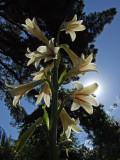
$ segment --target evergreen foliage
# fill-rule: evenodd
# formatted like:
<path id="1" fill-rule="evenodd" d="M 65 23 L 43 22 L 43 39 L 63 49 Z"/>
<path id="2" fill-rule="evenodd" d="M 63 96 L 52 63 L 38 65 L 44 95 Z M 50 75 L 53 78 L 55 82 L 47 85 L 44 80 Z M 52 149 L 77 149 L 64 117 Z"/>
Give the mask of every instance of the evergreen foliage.
<path id="1" fill-rule="evenodd" d="M 12 115 L 14 119 L 14 125 L 19 124 L 21 127 L 21 134 L 39 117 L 44 114 L 41 105 L 29 116 L 21 105 L 16 108 L 13 108 L 12 103 L 12 99 L 8 92 L 6 91 L 5 80 L 9 83 L 22 83 L 28 81 L 28 76 L 36 70 L 32 64 L 29 68 L 26 65 L 28 60 L 25 56 L 26 50 L 28 46 L 32 50 L 36 50 L 34 49 L 43 43 L 39 40 L 38 40 L 31 35 L 25 31 L 21 25 L 25 20 L 27 18 L 31 18 L 36 17 L 36 18 L 41 29 L 49 39 L 52 37 L 56 37 L 59 28 L 62 22 L 67 18 L 67 21 L 71 20 L 74 14 L 77 14 L 78 19 L 83 19 L 86 30 L 77 34 L 76 42 L 72 43 L 68 35 L 61 34 L 60 39 L 61 43 L 65 43 L 69 44 L 76 54 L 81 55 L 83 52 L 87 57 L 92 51 L 94 55 L 94 61 L 98 50 L 95 46 L 94 43 L 98 35 L 101 34 L 106 24 L 111 23 L 113 19 L 116 14 L 116 9 L 112 8 L 105 11 L 90 13 L 88 16 L 84 11 L 84 7 L 85 5 L 83 0 L 63 0 L 65 1 L 56 0 L 50 1 L 46 0 L 42 1 L 38 0 L 29 0 L 24 1 L 18 0 L 7 0 L 9 1 L 0 0 L 0 71 L 1 69 L 0 78 L 0 89 L 1 99 L 4 95 L 6 104 L 10 110 Z M 67 146 L 69 149 L 69 160 L 75 159 L 90 160 L 112 160 L 110 159 L 118 160 L 120 159 L 119 134 L 119 123 L 113 119 L 108 116 L 103 109 L 103 105 L 101 105 L 96 109 L 94 109 L 94 115 L 90 116 L 83 111 L 83 109 L 70 113 L 75 118 L 79 116 L 81 121 L 82 128 L 88 133 L 88 138 L 92 140 L 93 144 L 93 150 L 89 149 L 83 145 L 81 146 L 77 144 L 75 149 L 74 147 L 77 141 L 73 141 L 72 146 L 71 144 Z M 48 142 L 48 137 L 45 125 L 41 128 L 38 127 L 35 132 L 26 145 L 24 150 L 17 157 L 17 159 L 30 160 L 45 159 L 47 160 Z M 71 69 L 71 63 L 66 54 L 66 57 L 63 57 L 63 62 L 59 72 L 62 73 L 65 65 L 68 65 Z M 28 94 L 28 99 L 34 98 L 32 93 L 37 93 L 37 90 L 34 90 Z M 60 93 L 61 96 L 67 92 L 63 88 Z M 69 113 L 69 106 L 72 102 L 68 102 L 66 109 Z M 62 129 L 60 124 L 58 128 L 58 133 L 61 133 Z M 63 144 L 62 149 L 62 153 L 61 155 L 65 154 L 65 149 Z M 14 154 L 10 148 L 9 152 L 11 152 L 11 158 Z M 4 152 L 3 155 L 7 152 L 4 148 Z M 62 156 L 61 158 L 66 158 L 66 156 Z M 61 141 L 60 137 L 57 138 Z M 78 77 L 74 78 L 78 80 Z M 16 159 L 16 156 L 13 158 Z"/>

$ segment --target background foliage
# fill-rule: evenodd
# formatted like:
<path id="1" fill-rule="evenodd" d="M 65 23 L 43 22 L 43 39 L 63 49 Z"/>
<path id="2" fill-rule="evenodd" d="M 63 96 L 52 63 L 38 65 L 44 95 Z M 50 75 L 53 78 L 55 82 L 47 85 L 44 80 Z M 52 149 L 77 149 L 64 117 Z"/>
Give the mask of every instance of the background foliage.
<path id="1" fill-rule="evenodd" d="M 9 83 L 14 83 L 18 84 L 32 80 L 29 78 L 30 74 L 36 71 L 33 65 L 29 67 L 26 66 L 28 60 L 25 56 L 27 46 L 32 50 L 36 50 L 34 49 L 43 43 L 25 31 L 21 25 L 25 23 L 25 18 L 31 18 L 36 17 L 38 23 L 41 29 L 48 38 L 56 37 L 59 28 L 62 22 L 67 18 L 67 21 L 71 20 L 75 13 L 76 15 L 77 13 L 78 19 L 83 19 L 83 23 L 86 27 L 86 30 L 77 34 L 76 42 L 72 43 L 69 36 L 61 33 L 60 40 L 61 43 L 66 43 L 70 45 L 70 48 L 74 50 L 76 54 L 80 56 L 83 52 L 87 57 L 92 51 L 94 55 L 94 61 L 98 50 L 93 43 L 96 39 L 102 32 L 106 24 L 111 23 L 116 13 L 116 8 L 111 8 L 101 12 L 95 12 L 88 15 L 84 12 L 84 7 L 85 5 L 83 0 L 62 0 L 64 1 L 56 0 L 51 1 L 45 0 L 44 1 L 38 0 L 28 0 L 24 1 L 18 0 L 0 0 L 0 71 L 0 96 L 5 98 L 6 107 L 8 107 L 10 111 L 12 117 L 14 118 L 13 125 L 17 125 L 18 124 L 21 130 L 21 135 L 38 117 L 43 115 L 43 111 L 40 105 L 30 116 L 21 105 L 16 108 L 12 106 L 12 98 L 7 91 L 5 84 L 5 80 Z M 69 106 L 71 105 L 71 101 L 67 103 L 66 108 L 70 115 L 75 118 L 78 117 L 80 118 L 83 129 L 88 133 L 88 138 L 92 140 L 93 144 L 93 150 L 91 150 L 84 145 L 80 146 L 75 137 L 72 145 L 68 145 L 69 151 L 69 157 L 68 159 L 72 160 L 73 158 L 87 160 L 109 160 L 113 159 L 115 160 L 119 160 L 120 156 L 119 151 L 120 153 L 119 126 L 119 122 L 117 122 L 106 114 L 103 109 L 103 105 L 101 105 L 96 109 L 94 109 L 94 114 L 90 116 L 81 109 L 75 112 L 69 112 Z M 43 127 L 36 130 L 34 134 L 29 140 L 24 149 L 18 156 L 17 154 L 17 159 L 26 159 L 30 160 L 35 159 L 47 159 L 48 143 L 48 136 L 46 130 L 46 128 L 43 124 Z M 12 154 L 10 159 L 16 159 L 12 148 L 12 144 L 10 142 L 6 147 L 3 153 L 3 145 L 1 142 L 0 154 L 4 156 L 6 152 Z M 63 70 L 65 64 L 67 64 L 71 69 L 71 62 L 66 54 L 65 55 L 63 51 L 62 56 L 62 62 L 59 71 L 60 74 Z M 27 98 L 34 103 L 34 99 L 33 94 L 37 93 L 37 90 L 33 90 L 28 94 Z M 63 87 L 59 94 L 61 96 L 67 92 Z M 61 133 L 62 129 L 61 125 L 59 123 L 58 133 Z M 61 146 L 62 153 L 65 153 L 65 149 L 64 146 Z M 58 140 L 61 141 L 60 137 L 58 135 Z M 60 157 L 64 159 L 66 156 Z M 78 77 L 74 78 L 78 80 Z M 43 62 L 40 63 L 43 65 Z"/>

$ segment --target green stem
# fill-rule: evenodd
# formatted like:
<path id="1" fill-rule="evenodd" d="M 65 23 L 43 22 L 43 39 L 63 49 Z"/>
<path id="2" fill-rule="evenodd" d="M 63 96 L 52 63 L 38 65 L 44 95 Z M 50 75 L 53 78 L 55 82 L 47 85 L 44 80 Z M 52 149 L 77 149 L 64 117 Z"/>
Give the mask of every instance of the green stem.
<path id="1" fill-rule="evenodd" d="M 59 119 L 60 114 L 62 110 L 64 107 L 64 105 L 68 99 L 68 98 L 69 97 L 65 96 L 59 108 L 56 113 L 56 118 Z"/>
<path id="2" fill-rule="evenodd" d="M 49 143 L 50 147 L 49 152 L 49 160 L 56 160 L 58 159 L 57 150 L 57 122 L 58 124 L 57 120 L 58 121 L 56 117 L 57 107 L 58 109 L 58 101 L 57 103 L 58 99 L 58 71 L 57 60 L 54 60 L 54 65 L 53 80 L 53 84 L 54 90 L 52 94 L 52 98 L 51 111 L 50 126 L 50 136 Z"/>

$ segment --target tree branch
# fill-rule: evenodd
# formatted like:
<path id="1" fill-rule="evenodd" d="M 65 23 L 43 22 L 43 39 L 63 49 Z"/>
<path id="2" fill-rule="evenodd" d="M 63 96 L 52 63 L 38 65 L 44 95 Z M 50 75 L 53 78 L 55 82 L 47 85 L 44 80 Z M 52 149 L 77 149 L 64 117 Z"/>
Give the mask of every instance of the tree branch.
<path id="1" fill-rule="evenodd" d="M 11 73 L 12 73 L 12 74 L 19 83 L 21 83 L 21 80 L 19 79 L 17 74 L 11 69 L 0 60 L 0 62 L 4 67 L 5 68 Z"/>

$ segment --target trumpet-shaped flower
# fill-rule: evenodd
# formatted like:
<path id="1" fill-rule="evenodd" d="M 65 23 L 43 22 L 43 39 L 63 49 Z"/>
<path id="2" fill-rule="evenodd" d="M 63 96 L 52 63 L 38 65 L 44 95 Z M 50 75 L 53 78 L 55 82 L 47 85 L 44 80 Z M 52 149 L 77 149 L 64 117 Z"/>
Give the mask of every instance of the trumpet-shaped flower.
<path id="1" fill-rule="evenodd" d="M 96 83 L 93 84 L 88 86 L 84 87 L 83 86 L 80 82 L 73 82 L 72 84 L 78 89 L 76 90 L 71 92 L 71 96 L 70 96 L 73 100 L 72 106 L 71 107 L 71 111 L 72 111 L 76 110 L 80 108 L 80 106 L 84 108 L 89 114 L 92 114 L 93 112 L 93 107 L 91 106 L 97 106 L 95 107 L 99 106 L 99 105 L 98 101 L 90 94 L 93 94 L 96 90 L 98 88 L 98 84 Z"/>
<path id="2" fill-rule="evenodd" d="M 73 41 L 74 41 L 76 37 L 76 33 L 74 32 L 78 31 L 82 31 L 86 29 L 87 28 L 83 25 L 82 24 L 83 20 L 81 20 L 77 21 L 77 15 L 75 14 L 73 18 L 70 22 L 64 22 L 61 28 L 61 30 L 65 30 L 66 32 L 66 34 L 70 34 L 72 42 Z"/>
<path id="3" fill-rule="evenodd" d="M 51 95 L 51 91 L 48 83 L 47 82 L 45 83 L 44 84 L 41 89 L 41 90 L 37 96 L 36 95 L 37 99 L 36 104 L 40 103 L 43 97 L 45 103 L 47 107 L 50 107 L 50 101 Z"/>
<path id="4" fill-rule="evenodd" d="M 69 47 L 69 46 L 65 44 L 61 44 L 60 47 L 64 49 L 66 51 L 70 58 L 74 66 L 76 66 L 77 63 L 79 63 L 80 59 Z"/>
<path id="5" fill-rule="evenodd" d="M 63 131 L 65 132 L 67 138 L 69 138 L 71 133 L 71 129 L 78 133 L 79 133 L 83 132 L 76 126 L 79 125 L 80 121 L 79 120 L 75 122 L 75 120 L 69 116 L 65 110 L 66 109 L 62 109 L 61 114 L 60 112 L 60 116 L 62 123 L 63 127 Z"/>
<path id="6" fill-rule="evenodd" d="M 33 18 L 32 22 L 28 17 L 25 21 L 26 24 L 22 24 L 23 27 L 29 32 L 33 35 L 41 40 L 45 43 L 48 44 L 49 41 L 48 40 L 44 35 L 38 26 L 38 25 L 35 18 Z"/>
<path id="7" fill-rule="evenodd" d="M 80 74 L 84 74 L 86 72 L 93 71 L 97 72 L 98 71 L 94 69 L 97 67 L 95 63 L 91 63 L 91 62 L 93 58 L 93 53 L 91 53 L 85 60 L 84 55 L 83 53 L 81 56 L 82 61 L 85 61 L 81 63 L 80 61 L 77 65 L 76 63 L 76 67 L 78 67 L 78 68 L 82 73 Z"/>
<path id="8" fill-rule="evenodd" d="M 57 59 L 58 55 L 58 54 L 60 47 L 54 47 L 54 38 L 53 38 L 48 42 L 50 43 L 46 46 L 41 46 L 37 48 L 37 51 L 41 53 L 41 55 L 43 58 L 41 59 L 45 59 L 44 62 L 46 62 L 52 59 Z"/>
<path id="9" fill-rule="evenodd" d="M 28 47 L 27 50 L 29 53 L 30 54 L 26 54 L 26 57 L 30 58 L 30 59 L 27 64 L 27 66 L 31 65 L 34 61 L 35 62 L 35 66 L 37 69 L 39 62 L 40 64 L 40 60 L 43 58 L 41 54 L 37 51 L 33 51 L 32 53 Z"/>
<path id="10" fill-rule="evenodd" d="M 13 105 L 16 106 L 16 105 L 23 96 L 35 87 L 40 84 L 46 81 L 45 80 L 44 78 L 43 80 L 39 80 L 34 82 L 24 84 L 18 85 L 13 86 L 15 85 L 11 85 L 5 84 L 9 87 L 13 88 L 15 89 L 12 89 L 8 92 L 13 96 L 15 96 L 13 101 Z"/>
<path id="11" fill-rule="evenodd" d="M 93 71 L 97 72 L 97 70 L 95 68 L 97 67 L 95 63 L 91 63 L 91 62 L 93 58 L 93 54 L 91 53 L 85 60 L 84 55 L 83 53 L 80 59 L 79 57 L 79 62 L 77 59 L 76 64 L 65 76 L 65 78 L 68 78 L 75 75 L 79 74 L 81 76 L 87 72 Z"/>
<path id="12" fill-rule="evenodd" d="M 39 72 L 37 72 L 30 75 L 36 76 L 32 79 L 35 80 L 39 80 L 44 79 L 48 72 L 48 71 L 52 70 L 53 66 L 54 68 L 54 63 L 51 63 L 48 67 L 44 68 L 42 67 Z"/>

